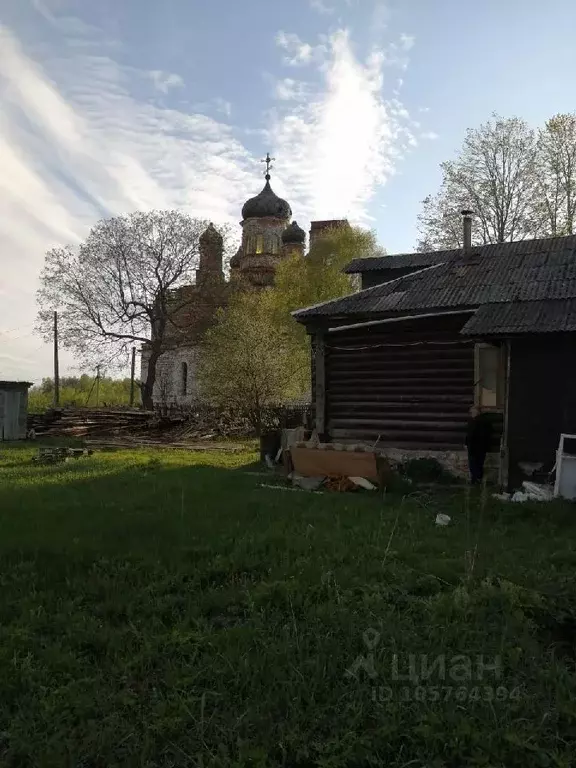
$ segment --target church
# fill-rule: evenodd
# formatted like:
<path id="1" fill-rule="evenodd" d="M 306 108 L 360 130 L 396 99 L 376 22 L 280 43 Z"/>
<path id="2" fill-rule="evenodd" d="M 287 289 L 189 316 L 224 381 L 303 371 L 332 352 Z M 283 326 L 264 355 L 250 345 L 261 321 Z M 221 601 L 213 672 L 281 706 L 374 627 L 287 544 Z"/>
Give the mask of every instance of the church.
<path id="1" fill-rule="evenodd" d="M 240 226 L 242 230 L 240 247 L 230 261 L 229 278 L 225 276 L 223 265 L 223 238 L 211 222 L 199 240 L 200 259 L 194 284 L 183 286 L 173 292 L 172 300 L 175 308 L 166 341 L 166 348 L 157 362 L 153 399 L 155 407 L 185 406 L 193 403 L 198 397 L 196 371 L 197 351 L 203 335 L 213 322 L 218 308 L 224 306 L 232 288 L 244 285 L 253 288 L 264 288 L 274 284 L 276 269 L 281 260 L 292 255 L 304 255 L 306 248 L 306 233 L 292 217 L 292 211 L 288 202 L 275 194 L 270 184 L 271 159 L 268 153 L 266 160 L 265 186 L 260 193 L 246 201 L 242 208 Z M 312 221 L 308 238 L 310 247 L 326 229 L 348 225 L 346 220 Z M 145 344 L 141 352 L 141 381 L 146 379 L 151 350 Z"/>

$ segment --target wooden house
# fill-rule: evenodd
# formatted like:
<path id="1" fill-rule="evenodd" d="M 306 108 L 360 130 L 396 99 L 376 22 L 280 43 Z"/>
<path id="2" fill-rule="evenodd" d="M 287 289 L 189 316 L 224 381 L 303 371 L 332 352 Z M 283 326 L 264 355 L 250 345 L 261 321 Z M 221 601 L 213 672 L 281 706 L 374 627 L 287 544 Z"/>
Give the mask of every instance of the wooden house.
<path id="1" fill-rule="evenodd" d="M 469 410 L 473 403 L 494 414 L 497 439 L 492 457 L 504 485 L 517 486 L 529 465 L 541 465 L 544 471 L 552 469 L 561 432 L 576 432 L 576 235 L 425 253 L 417 253 L 356 260 L 345 271 L 362 275 L 362 289 L 355 294 L 294 312 L 295 319 L 304 324 L 313 341 L 313 392 L 316 427 L 325 440 L 369 443 L 404 454 L 449 457 L 465 466 L 464 437 Z"/>

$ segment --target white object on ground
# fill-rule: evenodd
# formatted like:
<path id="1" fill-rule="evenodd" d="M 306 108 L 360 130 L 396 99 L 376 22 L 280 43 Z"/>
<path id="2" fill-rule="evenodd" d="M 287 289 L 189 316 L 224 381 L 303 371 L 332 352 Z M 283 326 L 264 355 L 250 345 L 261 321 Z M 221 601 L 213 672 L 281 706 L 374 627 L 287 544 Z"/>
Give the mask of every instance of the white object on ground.
<path id="1" fill-rule="evenodd" d="M 554 496 L 560 496 L 569 499 L 576 499 L 576 455 L 565 452 L 564 445 L 566 439 L 572 440 L 576 440 L 576 435 L 563 433 L 560 436 L 559 446 L 557 451 L 556 470 L 556 476 L 554 490 Z"/>
<path id="2" fill-rule="evenodd" d="M 266 466 L 270 469 L 274 469 L 275 467 L 274 461 L 272 459 L 269 454 L 265 454 L 264 458 L 265 460 Z"/>
<path id="3" fill-rule="evenodd" d="M 553 488 L 549 486 L 539 484 L 529 481 L 524 481 L 522 484 L 524 491 L 531 499 L 545 501 L 550 501 L 553 497 Z"/>
<path id="4" fill-rule="evenodd" d="M 322 476 L 314 476 L 312 477 L 304 476 L 296 472 L 292 472 L 289 477 L 291 480 L 293 485 L 304 490 L 311 491 L 316 491 L 323 483 L 326 477 Z"/>
<path id="5" fill-rule="evenodd" d="M 527 481 L 522 482 L 522 490 L 518 490 L 512 495 L 511 500 L 513 502 L 518 502 L 522 503 L 528 501 L 551 501 L 553 497 L 553 493 L 551 487 Z"/>
<path id="6" fill-rule="evenodd" d="M 286 486 L 282 485 L 276 485 L 260 483 L 258 487 L 263 488 L 280 490 L 291 491 L 295 491 L 299 490 L 299 489 Z"/>
<path id="7" fill-rule="evenodd" d="M 305 490 L 297 487 L 291 487 L 283 485 L 276 485 L 260 483 L 259 486 L 261 488 L 281 490 L 292 492 L 300 492 Z M 320 494 L 323 492 L 316 490 L 312 493 Z"/>
<path id="8" fill-rule="evenodd" d="M 506 492 L 502 493 L 496 493 L 492 494 L 493 498 L 497 499 L 501 501 L 509 501 L 511 498 L 511 494 Z"/>
<path id="9" fill-rule="evenodd" d="M 447 515 L 442 513 L 438 513 L 435 521 L 437 526 L 438 525 L 443 526 L 447 526 L 450 522 L 451 521 L 451 517 Z"/>
<path id="10" fill-rule="evenodd" d="M 364 489 L 369 490 L 376 490 L 377 486 L 370 481 L 365 478 L 361 477 L 349 477 L 350 481 L 351 481 L 356 485 Z"/>

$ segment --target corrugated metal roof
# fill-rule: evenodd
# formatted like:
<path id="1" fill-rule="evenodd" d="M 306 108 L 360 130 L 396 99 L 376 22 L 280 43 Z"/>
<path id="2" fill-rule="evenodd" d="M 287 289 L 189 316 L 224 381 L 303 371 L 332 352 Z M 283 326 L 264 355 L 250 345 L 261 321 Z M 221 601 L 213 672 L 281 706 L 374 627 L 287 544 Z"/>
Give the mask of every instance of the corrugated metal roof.
<path id="1" fill-rule="evenodd" d="M 440 308 L 478 307 L 487 304 L 544 301 L 576 298 L 576 236 L 510 243 L 473 249 L 466 252 L 458 251 L 458 257 L 411 274 L 339 299 L 296 312 L 295 317 L 299 320 L 316 317 L 363 315 L 374 313 L 397 313 L 425 311 Z M 379 262 L 386 262 L 390 257 L 383 257 Z"/>
<path id="2" fill-rule="evenodd" d="M 576 331 L 576 298 L 567 300 L 531 301 L 497 304 L 487 304 L 479 308 L 463 327 L 461 333 L 470 335 L 557 332 Z"/>
<path id="3" fill-rule="evenodd" d="M 462 256 L 462 249 L 452 249 L 440 251 L 407 253 L 373 258 L 355 259 L 344 269 L 345 273 L 358 273 L 388 269 L 399 269 L 412 266 L 417 267 L 423 267 L 454 260 Z M 576 251 L 576 234 L 571 236 L 519 241 L 486 245 L 472 248 L 468 253 L 480 257 L 503 256 L 507 258 L 513 255 L 533 254 L 537 253 L 546 254 L 567 250 L 573 253 Z"/>

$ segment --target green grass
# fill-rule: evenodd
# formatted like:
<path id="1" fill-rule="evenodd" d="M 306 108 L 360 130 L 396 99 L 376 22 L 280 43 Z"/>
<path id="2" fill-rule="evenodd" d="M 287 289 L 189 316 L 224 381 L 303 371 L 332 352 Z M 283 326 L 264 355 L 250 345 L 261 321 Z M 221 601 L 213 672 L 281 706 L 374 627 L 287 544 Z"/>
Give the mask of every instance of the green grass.
<path id="1" fill-rule="evenodd" d="M 361 767 L 573 766 L 576 749 L 575 658 L 576 506 L 485 503 L 461 489 L 405 497 L 374 494 L 311 494 L 259 488 L 266 479 L 252 475 L 256 453 L 104 452 L 61 465 L 32 465 L 32 448 L 0 446 L 0 766 L 78 767 L 145 766 Z M 499 675 L 477 669 L 477 657 L 500 658 Z M 444 528 L 433 524 L 438 510 L 452 515 L 452 524 Z M 423 666 L 435 665 L 427 679 L 415 680 Z"/>

